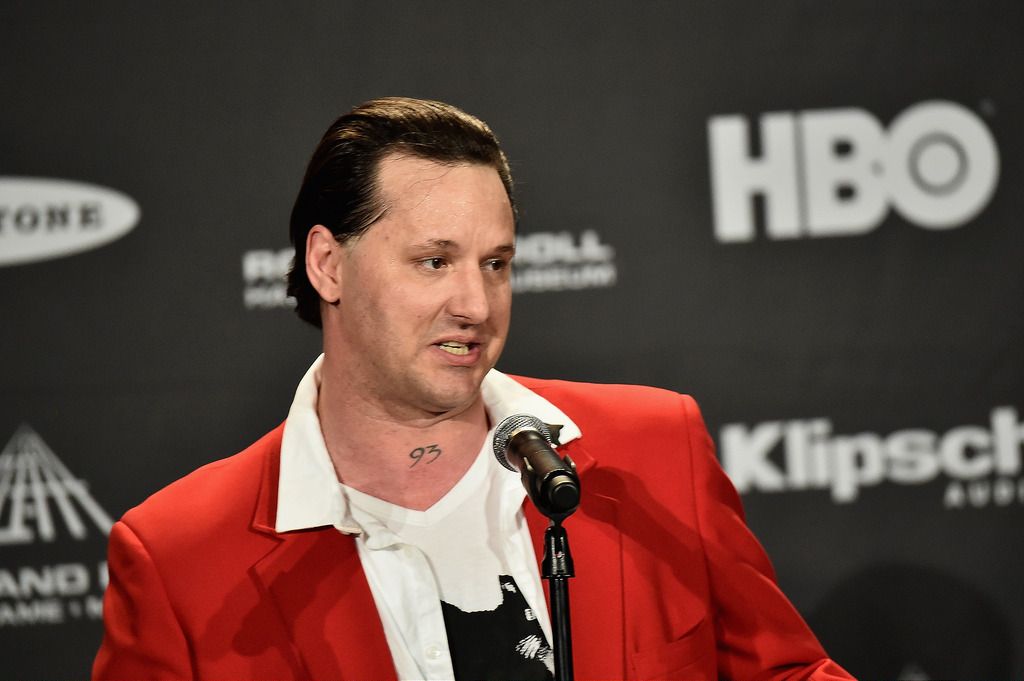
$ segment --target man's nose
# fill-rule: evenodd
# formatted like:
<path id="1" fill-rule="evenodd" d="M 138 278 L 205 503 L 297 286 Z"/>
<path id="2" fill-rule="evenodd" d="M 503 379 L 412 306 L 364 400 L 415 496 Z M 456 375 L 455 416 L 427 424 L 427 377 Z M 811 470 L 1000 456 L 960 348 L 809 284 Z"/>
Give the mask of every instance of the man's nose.
<path id="1" fill-rule="evenodd" d="M 451 295 L 448 306 L 448 312 L 454 317 L 464 320 L 468 324 L 478 324 L 483 322 L 488 318 L 490 305 L 488 297 L 488 290 L 484 275 L 480 268 L 470 267 L 460 272 L 453 278 Z"/>

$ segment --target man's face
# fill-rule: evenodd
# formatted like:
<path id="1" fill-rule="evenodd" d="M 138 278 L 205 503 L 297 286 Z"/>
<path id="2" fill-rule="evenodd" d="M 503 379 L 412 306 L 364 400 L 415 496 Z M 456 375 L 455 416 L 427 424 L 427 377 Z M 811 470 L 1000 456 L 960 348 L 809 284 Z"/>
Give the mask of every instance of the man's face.
<path id="1" fill-rule="evenodd" d="M 511 306 L 510 263 L 514 250 L 514 219 L 510 203 L 496 170 L 486 165 L 466 164 L 447 166 L 415 157 L 392 155 L 381 160 L 377 186 L 386 207 L 385 215 L 360 236 L 340 247 L 340 303 L 325 322 L 326 353 L 338 353 L 346 389 L 396 417 L 461 411 L 478 399 L 480 382 L 499 357 L 508 332 Z"/>

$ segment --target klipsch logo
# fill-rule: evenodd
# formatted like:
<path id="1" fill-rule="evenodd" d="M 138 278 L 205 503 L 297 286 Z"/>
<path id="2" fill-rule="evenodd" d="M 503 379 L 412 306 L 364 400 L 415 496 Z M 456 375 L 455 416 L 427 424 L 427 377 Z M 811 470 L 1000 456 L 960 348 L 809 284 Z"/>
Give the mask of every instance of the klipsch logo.
<path id="1" fill-rule="evenodd" d="M 993 409 L 987 426 L 967 425 L 954 427 L 944 433 L 918 428 L 899 430 L 887 435 L 865 432 L 849 435 L 834 435 L 831 421 L 826 418 L 767 422 L 754 425 L 729 424 L 722 427 L 720 439 L 723 467 L 740 492 L 757 491 L 772 493 L 805 490 L 828 490 L 834 503 L 844 504 L 856 501 L 864 488 L 885 484 L 917 485 L 943 478 L 947 480 L 943 501 L 945 507 L 950 509 L 996 505 L 1024 504 L 1024 484 L 1021 447 L 1024 440 L 1024 426 L 1015 407 L 1005 406 Z"/>
<path id="2" fill-rule="evenodd" d="M 38 541 L 54 542 L 62 532 L 78 540 L 86 539 L 90 526 L 104 535 L 109 534 L 112 523 L 110 518 L 89 493 L 86 482 L 74 476 L 64 465 L 36 432 L 24 424 L 18 429 L 0 454 L 0 530 L 0 545 L 24 544 Z"/>
<path id="3" fill-rule="evenodd" d="M 94 185 L 63 180 L 13 177 L 0 177 L 0 266 L 32 262 L 61 257 L 102 246 L 123 236 L 135 227 L 141 212 L 136 202 L 121 192 Z"/>
<path id="4" fill-rule="evenodd" d="M 969 109 L 949 101 L 927 101 L 908 108 L 893 120 L 888 130 L 869 112 L 854 108 L 768 113 L 760 117 L 756 140 L 746 119 L 737 115 L 711 117 L 708 124 L 715 236 L 721 242 L 745 242 L 755 240 L 754 197 L 762 197 L 765 235 L 770 239 L 857 235 L 871 231 L 884 220 L 890 205 L 909 222 L 928 229 L 950 229 L 967 223 L 986 206 L 996 188 L 999 172 L 999 158 L 995 141 L 983 121 Z"/>

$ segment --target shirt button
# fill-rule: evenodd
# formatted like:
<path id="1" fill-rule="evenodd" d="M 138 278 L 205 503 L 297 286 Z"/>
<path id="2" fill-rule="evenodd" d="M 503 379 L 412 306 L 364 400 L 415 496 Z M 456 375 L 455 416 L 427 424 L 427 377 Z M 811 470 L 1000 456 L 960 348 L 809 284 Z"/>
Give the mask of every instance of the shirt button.
<path id="1" fill-rule="evenodd" d="M 442 655 L 442 651 L 438 646 L 434 645 L 430 645 L 425 648 L 425 654 L 427 658 L 431 660 L 435 660 L 440 659 Z"/>

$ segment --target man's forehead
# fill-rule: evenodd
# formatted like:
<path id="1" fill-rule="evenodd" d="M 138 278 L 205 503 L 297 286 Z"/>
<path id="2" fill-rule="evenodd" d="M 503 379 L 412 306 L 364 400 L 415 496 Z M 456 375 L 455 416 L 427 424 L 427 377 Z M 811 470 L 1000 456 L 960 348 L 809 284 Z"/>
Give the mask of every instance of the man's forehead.
<path id="1" fill-rule="evenodd" d="M 422 198 L 429 195 L 435 187 L 445 184 L 457 185 L 471 183 L 471 179 L 487 178 L 491 188 L 495 189 L 500 187 L 500 192 L 494 191 L 494 200 L 503 197 L 503 202 L 509 201 L 497 169 L 484 163 L 464 162 L 445 163 L 409 154 L 393 153 L 383 157 L 378 166 L 377 183 L 382 199 L 395 203 L 410 196 Z M 459 171 L 472 170 L 481 172 L 478 178 L 472 178 L 464 172 Z M 494 182 L 489 182 L 489 175 L 493 176 Z"/>
<path id="2" fill-rule="evenodd" d="M 397 190 L 401 191 L 410 189 L 414 185 L 439 181 L 457 167 L 471 165 L 467 163 L 443 163 L 414 155 L 394 152 L 386 155 L 379 161 L 377 176 L 379 186 L 382 190 L 389 191 Z"/>
<path id="3" fill-rule="evenodd" d="M 448 164 L 406 154 L 390 154 L 381 160 L 377 177 L 381 213 L 378 224 L 400 221 L 406 229 L 421 227 L 431 229 L 449 226 L 454 227 L 467 221 L 482 228 L 487 227 L 507 228 L 514 233 L 514 216 L 509 198 L 497 170 L 487 164 L 463 162 Z M 446 238 L 445 234 L 436 232 L 423 237 Z"/>

